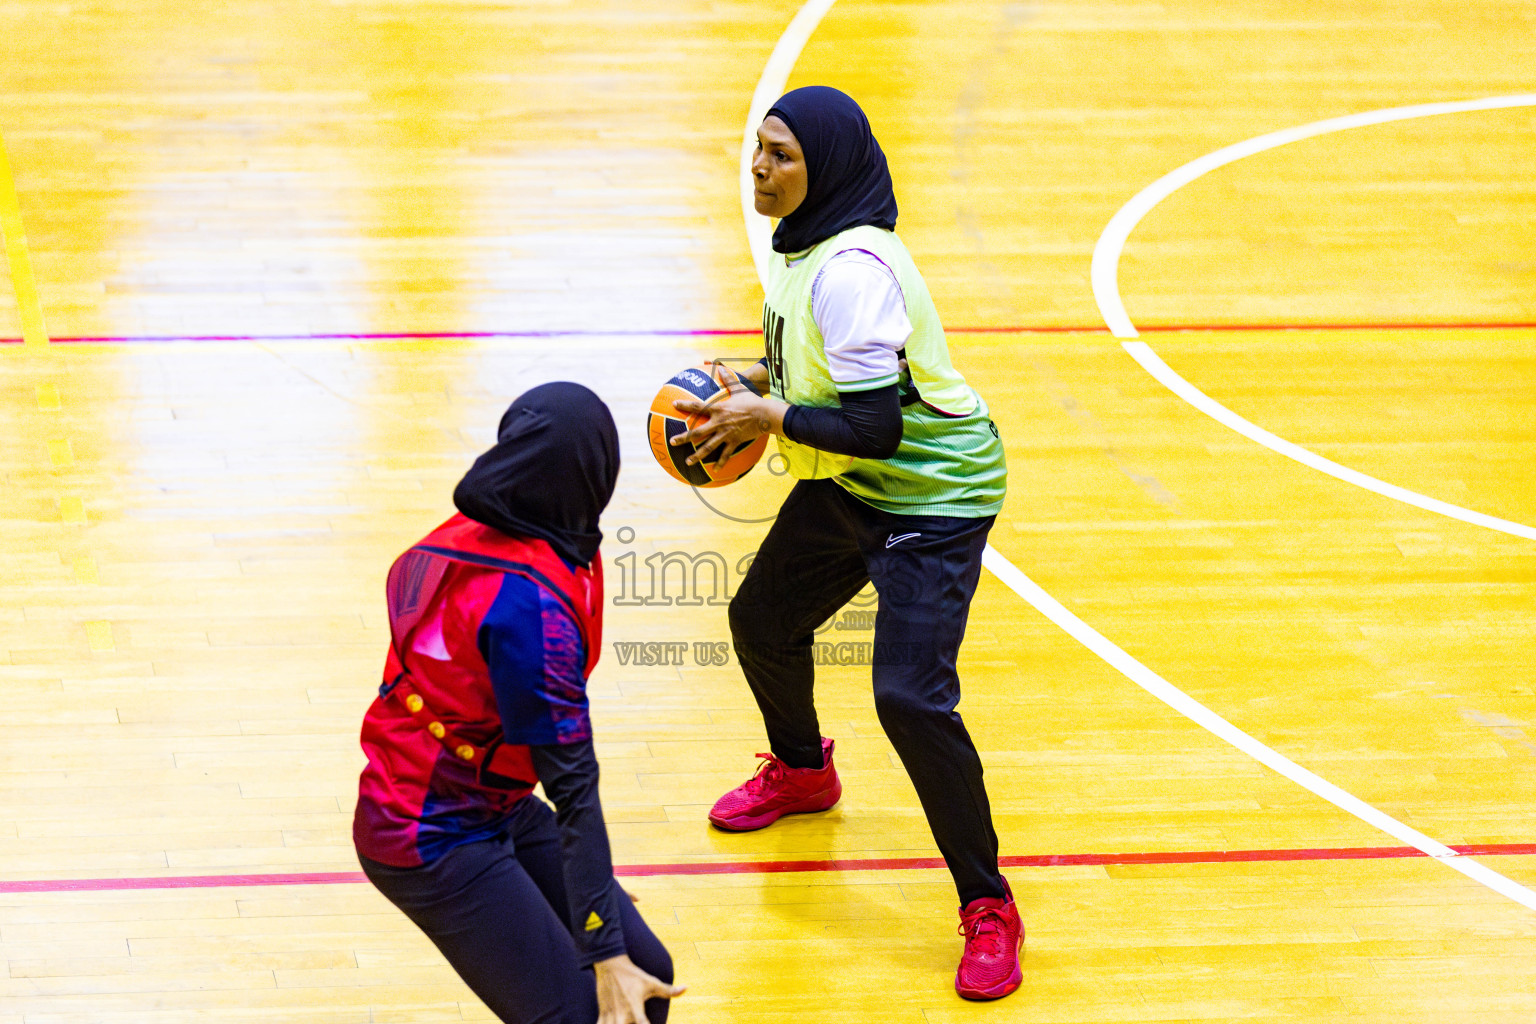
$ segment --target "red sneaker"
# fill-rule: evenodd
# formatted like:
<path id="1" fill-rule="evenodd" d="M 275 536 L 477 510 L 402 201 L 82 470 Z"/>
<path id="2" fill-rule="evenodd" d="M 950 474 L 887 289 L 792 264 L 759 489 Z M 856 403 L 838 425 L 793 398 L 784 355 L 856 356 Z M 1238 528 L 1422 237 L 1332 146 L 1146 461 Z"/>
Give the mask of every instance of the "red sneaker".
<path id="1" fill-rule="evenodd" d="M 709 815 L 709 820 L 719 828 L 730 831 L 749 831 L 767 826 L 785 814 L 816 812 L 831 808 L 840 798 L 842 788 L 832 760 L 833 740 L 822 738 L 824 765 L 821 769 L 794 769 L 767 752 L 757 754 L 765 760 L 753 778 L 725 794 L 716 802 Z"/>
<path id="2" fill-rule="evenodd" d="M 961 997 L 972 1000 L 998 999 L 1016 990 L 1022 981 L 1019 953 L 1024 941 L 1025 931 L 1006 879 L 1004 879 L 1005 898 L 985 898 L 972 901 L 960 910 L 960 932 L 965 938 L 965 947 L 956 976 L 956 990 Z"/>

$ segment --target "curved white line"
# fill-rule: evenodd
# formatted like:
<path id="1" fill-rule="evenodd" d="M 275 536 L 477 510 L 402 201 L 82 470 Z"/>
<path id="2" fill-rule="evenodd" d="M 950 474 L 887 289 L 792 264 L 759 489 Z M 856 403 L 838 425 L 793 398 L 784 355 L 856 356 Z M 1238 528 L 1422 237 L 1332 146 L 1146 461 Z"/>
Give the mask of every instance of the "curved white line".
<path id="1" fill-rule="evenodd" d="M 1171 193 L 1211 171 L 1242 158 L 1303 139 L 1357 127 L 1451 113 L 1530 106 L 1536 106 L 1536 94 L 1522 94 L 1465 101 L 1435 103 L 1389 108 L 1338 117 L 1262 135 L 1221 149 L 1182 166 L 1151 183 L 1128 202 L 1111 219 L 1096 244 L 1091 263 L 1091 286 L 1102 317 L 1115 337 L 1133 338 L 1139 335 L 1126 312 L 1118 288 L 1118 264 L 1124 246 L 1132 230 L 1151 209 Z"/>
<path id="2" fill-rule="evenodd" d="M 1526 907 L 1536 910 L 1536 892 L 1449 848 L 1384 813 L 1292 761 L 1230 723 L 1143 665 L 1069 611 L 989 545 L 984 552 L 984 565 L 1016 593 L 1080 643 L 1160 701 L 1273 770 L 1352 815 Z"/>
<path id="3" fill-rule="evenodd" d="M 1106 662 L 1165 704 L 1285 777 L 1362 820 L 1524 906 L 1536 910 L 1536 893 L 1447 847 L 1378 810 L 1300 766 L 1229 723 L 1127 654 L 1061 605 L 989 544 L 985 549 L 982 564 L 1024 600 Z M 777 44 L 754 94 L 742 146 L 742 200 L 749 244 L 761 280 L 765 282 L 770 240 L 765 219 L 756 215 L 751 202 L 750 160 L 755 146 L 755 129 L 773 100 L 781 93 L 790 71 L 814 28 L 836 0 L 812 0 L 801 9 Z"/>
<path id="4" fill-rule="evenodd" d="M 750 251 L 760 282 L 766 286 L 768 261 L 771 250 L 772 227 L 768 218 L 756 213 L 754 205 L 754 187 L 751 164 L 756 145 L 756 131 L 774 101 L 782 95 L 789 76 L 806 43 L 835 0 L 809 0 L 796 14 L 776 44 L 761 75 L 750 104 L 741 147 L 740 199 Z"/>
<path id="5" fill-rule="evenodd" d="M 1516 536 L 1536 540 L 1536 528 L 1456 506 L 1377 479 L 1331 461 L 1265 430 L 1244 419 L 1203 393 L 1172 369 L 1142 341 L 1122 342 L 1123 348 L 1153 377 L 1189 404 L 1237 432 L 1291 459 L 1356 486 L 1419 508 Z"/>
<path id="6" fill-rule="evenodd" d="M 1102 233 L 1093 251 L 1091 276 L 1093 291 L 1102 316 L 1116 338 L 1134 338 L 1139 335 L 1127 314 L 1118 288 L 1118 265 L 1125 242 L 1137 223 L 1159 202 L 1180 187 L 1217 168 L 1248 156 L 1298 140 L 1362 126 L 1458 112 L 1536 106 L 1536 94 L 1520 94 L 1467 101 L 1436 103 L 1391 108 L 1338 117 L 1260 136 L 1222 149 L 1180 167 L 1147 186 L 1116 213 Z M 1154 377 L 1194 407 L 1250 439 L 1314 469 L 1373 492 L 1445 516 L 1525 538 L 1536 539 L 1536 529 L 1442 501 L 1385 482 L 1328 460 L 1256 426 L 1215 401 L 1175 373 L 1143 342 L 1123 342 L 1125 349 Z"/>

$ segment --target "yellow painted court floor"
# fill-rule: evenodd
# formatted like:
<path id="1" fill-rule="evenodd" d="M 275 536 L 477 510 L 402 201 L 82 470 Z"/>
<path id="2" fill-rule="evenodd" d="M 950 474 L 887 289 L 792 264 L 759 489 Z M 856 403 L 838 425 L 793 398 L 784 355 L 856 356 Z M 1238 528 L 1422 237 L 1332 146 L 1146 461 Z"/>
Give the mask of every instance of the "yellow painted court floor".
<path id="1" fill-rule="evenodd" d="M 1166 173 L 1243 140 L 1352 113 L 1529 93 L 1536 13 L 1529 4 L 837 2 L 796 42 L 797 2 L 105 3 L 8 5 L 0 41 L 0 211 L 9 273 L 0 293 L 0 727 L 0 1024 L 150 1024 L 490 1020 L 428 942 L 358 877 L 349 834 L 361 719 L 387 645 L 381 584 L 392 557 L 449 513 L 449 492 L 516 393 L 548 379 L 586 382 L 613 406 L 626 459 L 606 531 L 608 644 L 591 686 L 614 861 L 679 966 L 676 1022 L 1527 1022 L 1535 1018 L 1536 766 L 1536 189 L 1528 170 L 1536 101 L 1347 128 L 1270 148 L 1194 177 L 1145 213 L 1118 256 L 1113 283 L 1150 353 L 1230 420 L 1196 408 L 1107 331 L 1089 265 L 1115 211 Z M 660 381 L 705 357 L 755 358 L 760 297 L 738 195 L 741 142 L 754 89 L 772 75 L 842 87 L 861 100 L 890 159 L 902 212 L 898 227 L 933 289 L 958 367 L 988 400 L 1009 452 L 1010 487 L 963 650 L 964 715 L 983 757 L 1007 870 L 1030 930 L 1023 988 L 999 1004 L 967 1004 L 954 995 L 955 901 L 921 812 L 873 712 L 866 666 L 824 665 L 817 698 L 846 786 L 838 808 L 744 836 L 709 830 L 707 806 L 752 771 L 763 730 L 726 642 L 724 602 L 789 483 L 766 464 L 735 486 L 703 494 L 675 484 L 648 457 L 641 416 Z M 825 629 L 830 660 L 859 661 L 873 605 L 861 597 Z M 1381 821 L 1462 852 L 1456 865 L 1422 855 Z M 1239 746 L 1206 728 L 1214 717 L 1244 734 Z"/>

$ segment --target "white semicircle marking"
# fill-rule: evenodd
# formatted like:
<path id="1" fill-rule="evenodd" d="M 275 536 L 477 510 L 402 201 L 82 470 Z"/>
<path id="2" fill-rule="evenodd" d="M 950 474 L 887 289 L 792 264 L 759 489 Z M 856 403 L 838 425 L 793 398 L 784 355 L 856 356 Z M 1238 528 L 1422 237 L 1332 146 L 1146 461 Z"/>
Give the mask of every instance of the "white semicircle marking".
<path id="1" fill-rule="evenodd" d="M 1137 685 L 1184 716 L 1319 797 L 1517 903 L 1536 911 L 1536 892 L 1455 851 L 1353 796 L 1278 753 L 1247 733 L 1240 730 L 1132 657 L 1069 611 L 989 544 L 984 550 L 983 565 L 1035 609 Z M 766 219 L 756 215 L 753 208 L 750 163 L 755 144 L 755 129 L 773 100 L 780 95 L 796 60 L 814 29 L 836 0 L 811 0 L 801 8 L 777 44 L 754 93 L 742 145 L 742 204 L 749 244 L 760 278 L 764 283 L 771 245 Z"/>
<path id="2" fill-rule="evenodd" d="M 1118 285 L 1118 266 L 1127 238 L 1142 218 L 1168 195 L 1211 171 L 1248 156 L 1297 141 L 1357 127 L 1455 113 L 1536 106 L 1536 94 L 1519 94 L 1464 101 L 1431 103 L 1382 109 L 1342 116 L 1262 135 L 1212 152 L 1161 177 L 1138 193 L 1111 218 L 1094 247 L 1091 269 L 1091 286 L 1103 320 L 1117 338 L 1135 338 L 1140 336 L 1125 309 Z M 1244 436 L 1304 465 L 1375 493 L 1461 521 L 1529 539 L 1536 539 L 1536 528 L 1451 504 L 1377 479 L 1328 460 L 1255 425 L 1203 393 L 1172 370 L 1143 342 L 1122 342 L 1124 349 L 1153 377 L 1191 405 Z"/>

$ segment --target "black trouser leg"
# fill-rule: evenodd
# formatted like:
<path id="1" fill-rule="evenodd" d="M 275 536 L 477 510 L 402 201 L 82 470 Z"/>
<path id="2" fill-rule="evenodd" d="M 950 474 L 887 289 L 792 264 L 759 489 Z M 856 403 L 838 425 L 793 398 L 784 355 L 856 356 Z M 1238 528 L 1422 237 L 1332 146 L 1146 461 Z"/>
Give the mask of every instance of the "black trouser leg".
<path id="1" fill-rule="evenodd" d="M 551 907 L 557 908 L 569 927 L 561 837 L 553 812 L 542 801 L 531 798 L 523 802 L 527 812 L 520 815 L 512 835 L 518 860 L 538 887 Z M 632 900 L 625 894 L 617 901 L 625 943 L 625 952 L 638 967 L 669 985 L 674 979 L 674 965 L 669 953 L 645 922 Z M 645 1008 L 649 1024 L 665 1024 L 671 1004 L 670 999 L 654 998 L 646 1001 Z M 584 984 L 594 985 L 590 969 L 582 971 Z"/>
<path id="2" fill-rule="evenodd" d="M 564 919 L 566 902 L 558 833 L 551 810 L 535 798 L 524 801 L 510 834 L 503 839 L 471 843 L 453 849 L 429 865 L 404 870 L 360 858 L 369 880 L 431 939 L 458 974 L 499 1019 L 510 1024 L 592 1024 L 598 1016 L 593 972 L 578 966 L 576 948 Z M 620 901 L 627 952 L 638 966 L 669 984 L 673 978 L 671 958 L 627 898 Z M 665 1024 L 670 1001 L 652 998 L 645 1006 L 650 1024 Z"/>
<path id="3" fill-rule="evenodd" d="M 773 754 L 793 768 L 822 767 L 821 734 L 813 700 L 814 666 L 814 630 L 857 594 L 869 580 L 840 486 L 829 480 L 799 482 L 786 500 L 731 603 L 729 617 L 736 654 L 762 714 Z"/>
<path id="4" fill-rule="evenodd" d="M 883 727 L 906 767 L 940 850 L 954 878 L 962 902 L 1004 895 L 997 865 L 998 847 L 979 757 L 957 709 L 960 693 L 956 661 L 981 568 L 982 553 L 993 519 L 898 515 L 881 511 L 854 498 L 830 480 L 800 482 L 785 503 L 731 605 L 730 621 L 738 657 L 763 716 L 774 754 L 792 767 L 820 767 L 820 732 L 813 701 L 813 631 L 872 579 L 881 597 L 876 619 L 873 677 L 876 709 Z"/>
<path id="5" fill-rule="evenodd" d="M 873 675 L 875 705 L 882 725 L 911 778 L 937 844 L 953 876 L 962 906 L 974 899 L 1004 896 L 997 863 L 998 849 L 980 758 L 956 707 L 961 696 L 956 661 L 981 568 L 981 559 L 992 520 L 888 515 L 864 506 L 859 512 L 868 566 L 881 600 L 876 618 Z"/>

